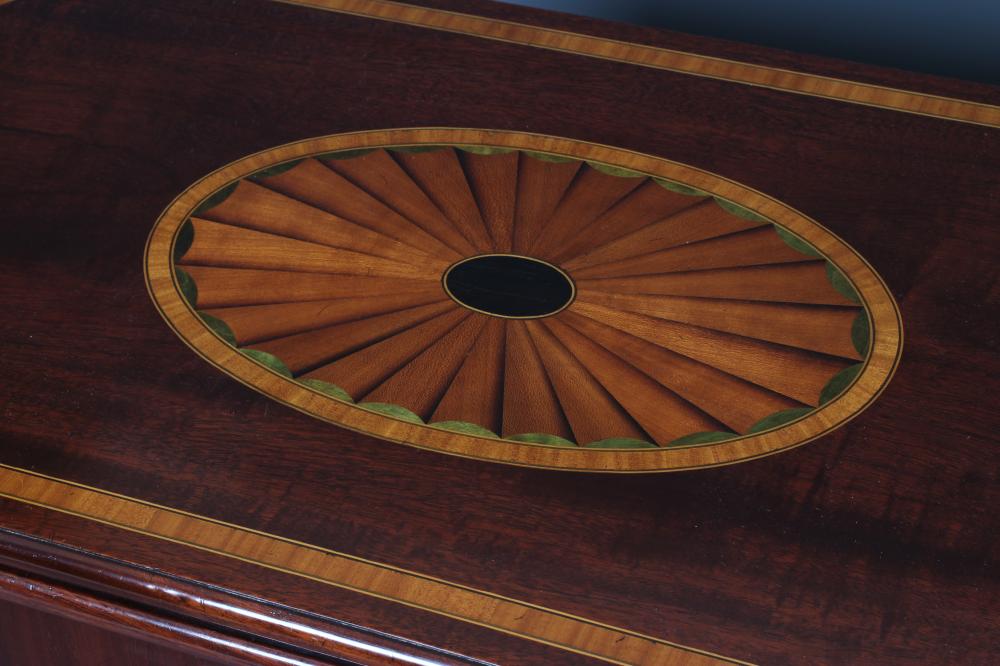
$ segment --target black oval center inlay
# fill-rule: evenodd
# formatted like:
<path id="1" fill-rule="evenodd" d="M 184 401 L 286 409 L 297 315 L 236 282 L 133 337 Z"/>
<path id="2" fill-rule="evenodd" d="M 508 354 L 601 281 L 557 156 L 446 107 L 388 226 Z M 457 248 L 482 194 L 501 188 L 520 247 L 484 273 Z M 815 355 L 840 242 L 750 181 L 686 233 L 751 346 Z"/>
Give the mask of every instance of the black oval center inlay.
<path id="1" fill-rule="evenodd" d="M 453 299 L 466 307 L 492 315 L 506 317 L 541 317 L 559 312 L 573 300 L 575 290 L 572 282 L 566 274 L 548 263 L 525 257 L 511 255 L 484 255 L 467 259 L 452 266 L 444 275 L 444 285 Z"/>

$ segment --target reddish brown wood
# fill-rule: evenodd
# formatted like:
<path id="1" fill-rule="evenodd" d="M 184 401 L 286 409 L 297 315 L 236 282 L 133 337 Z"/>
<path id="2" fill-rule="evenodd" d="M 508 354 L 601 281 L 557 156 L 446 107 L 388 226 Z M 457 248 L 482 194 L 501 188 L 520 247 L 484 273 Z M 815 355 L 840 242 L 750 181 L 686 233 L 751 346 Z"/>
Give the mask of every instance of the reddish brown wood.
<path id="1" fill-rule="evenodd" d="M 994 318 L 1000 148 L 995 130 L 479 39 L 266 2 L 88 3 L 18 0 L 0 8 L 2 246 L 0 256 L 0 461 L 410 568 L 645 633 L 761 663 L 991 663 L 997 661 L 997 525 L 996 411 L 990 401 L 998 376 Z M 801 209 L 856 248 L 886 279 L 901 305 L 907 336 L 903 362 L 884 396 L 845 429 L 792 452 L 732 467 L 671 475 L 610 478 L 500 467 L 375 441 L 286 410 L 220 374 L 184 347 L 149 304 L 140 267 L 145 236 L 160 211 L 193 181 L 235 159 L 278 144 L 339 131 L 422 125 L 526 129 L 648 152 L 722 174 Z M 275 572 L 5 501 L 0 509 L 2 524 L 334 616 L 507 663 L 576 663 L 575 655 Z M 441 4 L 629 38 L 995 101 L 997 90 L 490 4 Z M 741 293 L 718 297 L 760 299 L 773 270 L 746 271 Z M 692 275 L 677 273 L 664 292 L 681 296 Z M 802 294 L 831 305 L 846 305 L 834 294 Z M 317 290 L 316 300 L 346 295 Z M 812 262 L 787 270 L 823 269 Z"/>
<path id="2" fill-rule="evenodd" d="M 49 666 L 53 664 L 73 664 L 77 666 L 102 666 L 109 663 L 130 663 L 151 666 L 217 666 L 225 662 L 200 656 L 179 650 L 176 645 L 161 645 L 144 638 L 124 635 L 120 632 L 98 626 L 89 621 L 75 619 L 5 600 L 0 600 L 0 663 L 22 666 Z"/>
<path id="3" fill-rule="evenodd" d="M 23 606 L 73 620 L 77 631 L 89 640 L 101 633 L 103 652 L 123 656 L 111 642 L 121 639 L 105 635 L 109 632 L 126 635 L 135 644 L 148 640 L 156 645 L 144 648 L 152 653 L 184 651 L 190 663 L 214 662 L 217 657 L 229 662 L 261 664 L 316 664 L 358 662 L 387 665 L 408 663 L 465 664 L 475 661 L 336 621 L 191 581 L 144 569 L 84 551 L 58 546 L 3 530 L 0 534 L 0 598 L 9 603 L 4 612 L 14 621 L 26 623 L 32 614 L 23 614 Z M 79 651 L 81 664 L 92 657 L 84 638 L 71 636 L 52 640 L 51 650 Z M 13 641 L 25 658 L 37 658 L 39 650 L 32 650 L 29 635 Z M 3 634 L 15 638 L 16 631 L 1 623 Z"/>
<path id="4" fill-rule="evenodd" d="M 293 664 L 297 666 L 317 666 L 331 661 L 284 654 L 279 650 L 226 636 L 208 629 L 191 627 L 185 624 L 113 603 L 88 595 L 33 579 L 0 572 L 0 600 L 54 612 L 76 620 L 80 623 L 90 624 L 112 631 L 118 631 L 137 639 L 173 646 L 176 652 L 189 652 L 204 659 L 218 658 L 234 664 Z M 77 638 L 69 638 L 67 653 L 80 652 L 85 660 L 94 647 Z M 105 644 L 104 648 L 118 658 L 126 658 L 127 650 Z M 30 634 L 17 639 L 28 640 L 33 638 Z M 34 650 L 26 649 L 27 654 L 32 654 Z M 16 610 L 11 613 L 17 616 Z"/>

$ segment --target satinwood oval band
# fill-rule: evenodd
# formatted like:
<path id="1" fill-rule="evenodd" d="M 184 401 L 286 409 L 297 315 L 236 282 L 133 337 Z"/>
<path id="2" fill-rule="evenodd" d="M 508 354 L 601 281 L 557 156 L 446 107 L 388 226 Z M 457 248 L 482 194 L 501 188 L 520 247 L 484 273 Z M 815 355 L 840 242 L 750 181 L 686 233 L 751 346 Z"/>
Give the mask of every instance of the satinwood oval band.
<path id="1" fill-rule="evenodd" d="M 242 158 L 200 179 L 168 206 L 151 231 L 145 255 L 148 288 L 161 314 L 180 337 L 211 364 L 259 392 L 314 417 L 386 440 L 457 455 L 518 465 L 583 471 L 644 472 L 707 467 L 757 458 L 808 442 L 846 423 L 875 400 L 890 380 L 902 350 L 902 326 L 898 308 L 882 279 L 858 253 L 818 223 L 776 200 L 724 177 L 660 157 L 560 137 L 485 129 L 417 128 L 345 133 L 296 142 Z M 460 284 L 466 301 L 449 292 L 448 271 L 469 264 Z"/>

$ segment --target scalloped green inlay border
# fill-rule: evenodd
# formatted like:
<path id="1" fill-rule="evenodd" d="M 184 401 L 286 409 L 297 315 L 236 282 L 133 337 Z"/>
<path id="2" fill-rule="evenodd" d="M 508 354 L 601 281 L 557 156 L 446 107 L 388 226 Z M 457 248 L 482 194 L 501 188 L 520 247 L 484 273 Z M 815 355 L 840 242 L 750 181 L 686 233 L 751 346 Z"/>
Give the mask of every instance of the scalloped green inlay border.
<path id="1" fill-rule="evenodd" d="M 250 348 L 242 348 L 238 350 L 246 356 L 269 369 L 290 379 L 294 376 L 284 362 L 274 355 L 263 351 Z"/>
<path id="2" fill-rule="evenodd" d="M 806 256 L 817 258 L 822 258 L 822 254 L 811 245 L 790 231 L 785 229 L 778 224 L 774 224 L 773 227 L 778 236 L 790 247 Z"/>
<path id="3" fill-rule="evenodd" d="M 263 180 L 273 176 L 281 174 L 289 171 L 301 163 L 304 159 L 297 159 L 262 169 L 249 175 L 245 178 L 255 181 Z"/>
<path id="4" fill-rule="evenodd" d="M 349 159 L 366 155 L 375 151 L 377 149 L 354 149 L 350 150 L 336 151 L 315 155 L 314 158 L 320 160 L 340 160 Z"/>
<path id="5" fill-rule="evenodd" d="M 364 402 L 362 403 L 356 403 L 359 407 L 393 417 L 402 420 L 423 425 L 425 424 L 422 418 L 410 410 L 396 404 L 377 402 Z"/>
<path id="6" fill-rule="evenodd" d="M 862 308 L 852 324 L 851 331 L 851 335 L 852 343 L 856 351 L 863 357 L 867 357 L 870 346 L 870 325 L 868 313 L 866 309 Z"/>
<path id="7" fill-rule="evenodd" d="M 185 271 L 179 268 L 175 268 L 177 282 L 182 295 L 189 305 L 193 308 L 197 307 L 198 291 L 197 286 L 193 278 Z"/>
<path id="8" fill-rule="evenodd" d="M 554 163 L 565 163 L 579 161 L 575 158 L 566 156 L 543 152 L 522 150 L 522 154 L 537 160 Z"/>
<path id="9" fill-rule="evenodd" d="M 235 347 L 237 343 L 236 336 L 228 325 L 224 321 L 205 312 L 196 310 L 197 314 L 204 323 L 216 334 L 229 344 Z"/>
<path id="10" fill-rule="evenodd" d="M 839 372 L 825 385 L 820 394 L 819 402 L 820 406 L 824 405 L 838 396 L 851 385 L 860 373 L 864 366 L 862 362 L 843 369 Z"/>
<path id="11" fill-rule="evenodd" d="M 712 197 L 716 203 L 727 212 L 740 218 L 754 222 L 772 222 L 769 218 L 763 216 L 747 208 L 720 197 Z"/>
<path id="12" fill-rule="evenodd" d="M 691 434 L 671 441 L 665 446 L 686 446 L 702 444 L 714 443 L 735 438 L 741 436 L 737 433 L 732 432 L 710 431 Z"/>
<path id="13" fill-rule="evenodd" d="M 651 179 L 665 189 L 672 192 L 688 196 L 705 197 L 711 196 L 710 194 L 702 190 L 664 179 L 655 177 Z"/>
<path id="14" fill-rule="evenodd" d="M 193 244 L 194 240 L 194 227 L 189 218 L 180 227 L 176 235 L 174 245 L 173 260 L 175 263 L 181 260 Z"/>
<path id="15" fill-rule="evenodd" d="M 600 172 L 608 175 L 627 178 L 642 178 L 647 177 L 647 174 L 624 168 L 593 161 L 586 161 L 587 165 Z"/>
<path id="16" fill-rule="evenodd" d="M 236 189 L 239 184 L 239 180 L 221 188 L 203 200 L 192 212 L 192 216 L 202 213 L 220 204 L 228 198 Z"/>
<path id="17" fill-rule="evenodd" d="M 512 441 L 544 445 L 566 447 L 577 447 L 576 443 L 558 436 L 541 433 L 521 433 L 523 434 L 512 435 L 505 438 L 506 439 Z"/>
<path id="18" fill-rule="evenodd" d="M 747 432 L 747 434 L 754 434 L 784 425 L 800 418 L 815 410 L 811 407 L 802 407 L 783 410 L 770 415 L 762 419 L 752 426 Z"/>
<path id="19" fill-rule="evenodd" d="M 323 380 L 312 378 L 297 379 L 297 383 L 322 393 L 327 396 L 350 403 L 354 403 L 353 399 L 344 389 L 337 385 Z"/>
<path id="20" fill-rule="evenodd" d="M 467 144 L 455 144 L 454 148 L 470 153 L 480 155 L 498 155 L 509 154 L 516 151 L 511 148 L 481 145 L 483 146 Z"/>
<path id="21" fill-rule="evenodd" d="M 656 444 L 643 440 L 628 438 L 608 438 L 595 441 L 582 445 L 586 448 L 609 449 L 631 449 L 660 448 Z"/>
<path id="22" fill-rule="evenodd" d="M 493 438 L 499 438 L 496 434 L 489 430 L 479 425 L 463 421 L 452 420 L 429 423 L 431 427 L 472 435 Z"/>
<path id="23" fill-rule="evenodd" d="M 849 300 L 856 303 L 860 303 L 860 299 L 852 284 L 833 263 L 826 261 L 826 271 L 828 278 L 835 289 Z"/>

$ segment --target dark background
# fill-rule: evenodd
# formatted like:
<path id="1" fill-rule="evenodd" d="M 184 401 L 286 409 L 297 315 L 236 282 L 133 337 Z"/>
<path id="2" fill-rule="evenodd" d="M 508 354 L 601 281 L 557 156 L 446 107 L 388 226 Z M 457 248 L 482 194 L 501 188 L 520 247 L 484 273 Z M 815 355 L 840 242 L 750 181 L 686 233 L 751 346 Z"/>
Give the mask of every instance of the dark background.
<path id="1" fill-rule="evenodd" d="M 1000 85 L 1000 0 L 839 0 L 832 2 L 800 0 L 506 0 L 514 3 L 756 44 L 799 52 Z"/>

